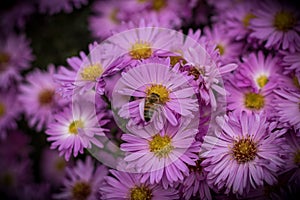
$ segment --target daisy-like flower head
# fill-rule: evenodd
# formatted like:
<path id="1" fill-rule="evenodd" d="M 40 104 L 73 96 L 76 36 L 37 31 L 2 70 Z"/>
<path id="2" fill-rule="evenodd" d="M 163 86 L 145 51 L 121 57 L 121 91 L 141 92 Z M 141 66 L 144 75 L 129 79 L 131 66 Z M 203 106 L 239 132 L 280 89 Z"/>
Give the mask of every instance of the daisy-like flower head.
<path id="1" fill-rule="evenodd" d="M 93 14 L 88 20 L 89 20 L 89 28 L 95 38 L 100 38 L 102 39 L 112 35 L 112 31 L 113 31 L 117 30 L 123 20 L 121 16 L 120 10 L 122 9 L 121 5 L 123 5 L 123 2 L 116 1 L 116 0 L 109 1 L 105 0 L 107 1 L 96 1 L 92 4 L 92 8 Z M 106 28 L 101 28 L 101 27 L 105 27 Z"/>
<path id="2" fill-rule="evenodd" d="M 142 182 L 141 179 L 142 178 L 141 174 L 131 173 L 113 170 L 110 170 L 110 173 L 115 177 L 108 176 L 105 178 L 106 180 L 105 184 L 100 188 L 100 192 L 103 198 L 103 199 L 114 200 L 166 200 L 179 199 L 178 193 L 175 189 L 171 188 L 165 189 L 159 184 L 150 184 L 149 181 L 145 182 Z"/>
<path id="3" fill-rule="evenodd" d="M 37 69 L 26 76 L 27 83 L 20 86 L 20 93 L 19 99 L 22 105 L 24 110 L 30 126 L 32 127 L 36 125 L 36 128 L 39 132 L 53 120 L 53 113 L 60 109 L 65 105 L 67 101 L 60 96 L 60 95 L 56 93 L 57 84 L 53 81 L 53 76 L 55 72 L 55 68 L 53 65 L 49 65 L 47 71 L 42 71 Z"/>
<path id="4" fill-rule="evenodd" d="M 238 80 L 237 85 L 241 87 L 252 87 L 256 92 L 262 89 L 262 88 L 267 89 L 265 88 L 271 89 L 277 86 L 278 79 L 280 70 L 279 62 L 278 58 L 271 55 L 264 56 L 263 52 L 259 51 L 258 53 L 252 53 L 244 59 L 243 57 L 243 62 L 239 66 L 237 70 L 235 75 Z"/>
<path id="5" fill-rule="evenodd" d="M 47 13 L 51 15 L 58 13 L 62 11 L 63 11 L 67 13 L 71 13 L 73 11 L 73 7 L 77 8 L 78 9 L 82 7 L 82 5 L 86 5 L 88 2 L 88 0 L 54 0 L 50 1 L 44 0 L 39 0 L 39 11 L 42 13 Z"/>
<path id="6" fill-rule="evenodd" d="M 212 197 L 209 186 L 208 186 L 206 178 L 207 178 L 207 173 L 203 168 L 205 167 L 201 165 L 202 160 L 198 159 L 195 163 L 197 164 L 194 166 L 189 166 L 189 170 L 190 172 L 188 176 L 186 176 L 181 184 L 180 188 L 182 191 L 184 199 L 189 200 L 192 196 L 195 197 L 200 197 L 200 199 L 206 200 L 210 200 L 213 198 Z"/>
<path id="7" fill-rule="evenodd" d="M 115 88 L 113 98 L 113 107 L 119 109 L 118 114 L 123 118 L 130 119 L 130 124 L 146 123 L 150 122 L 154 124 L 156 128 L 161 129 L 165 121 L 168 120 L 173 126 L 178 124 L 177 114 L 184 117 L 193 117 L 193 112 L 198 111 L 198 107 L 197 100 L 194 94 L 193 88 L 188 85 L 187 78 L 171 70 L 168 66 L 170 65 L 168 59 L 164 64 L 158 63 L 147 63 L 131 69 L 127 73 L 123 73 L 120 79 Z"/>
<path id="8" fill-rule="evenodd" d="M 215 48 L 219 50 L 220 58 L 220 62 L 224 64 L 227 64 L 238 60 L 241 53 L 242 52 L 243 44 L 239 42 L 235 42 L 231 39 L 233 38 L 228 37 L 228 34 L 225 28 L 226 27 L 221 24 L 215 24 L 211 30 L 207 26 L 204 30 L 204 33 L 207 41 L 208 41 L 216 45 Z"/>
<path id="9" fill-rule="evenodd" d="M 98 146 L 96 147 L 102 148 L 103 144 L 100 142 L 98 137 L 105 136 L 106 129 L 101 127 L 108 122 L 104 119 L 104 114 L 96 114 L 94 104 L 90 102 L 82 100 L 78 101 L 73 102 L 73 106 L 65 108 L 62 112 L 54 115 L 54 121 L 49 124 L 46 133 L 48 135 L 48 139 L 51 143 L 51 150 L 56 148 L 60 151 L 60 155 L 65 155 L 65 159 L 69 160 L 72 153 L 75 158 L 79 152 L 82 153 L 84 148 L 91 148 L 92 144 Z"/>
<path id="10" fill-rule="evenodd" d="M 246 39 L 248 36 L 250 32 L 249 26 L 251 20 L 256 17 L 253 13 L 255 6 L 254 7 L 256 1 L 242 1 L 242 2 L 224 12 L 219 12 L 220 16 L 216 17 L 218 21 L 222 20 L 224 21 L 226 25 L 226 29 L 227 33 L 230 38 L 234 38 L 235 40 L 239 40 Z"/>
<path id="11" fill-rule="evenodd" d="M 162 130 L 158 130 L 153 126 L 151 124 L 143 128 L 131 127 L 129 129 L 130 133 L 124 134 L 123 133 L 122 138 L 126 143 L 121 144 L 121 150 L 128 152 L 124 159 L 127 163 L 125 170 L 132 170 L 138 173 L 143 173 L 142 182 L 149 180 L 151 184 L 158 183 L 161 181 L 164 187 L 165 188 L 177 181 L 182 180 L 189 172 L 188 165 L 195 165 L 195 161 L 199 158 L 197 154 L 199 152 L 200 144 L 195 141 L 195 136 L 198 131 L 197 129 L 198 124 L 190 120 L 185 120 L 180 126 L 172 126 L 168 122 Z"/>
<path id="12" fill-rule="evenodd" d="M 56 199 L 60 199 L 89 200 L 94 200 L 98 199 L 98 191 L 99 187 L 103 184 L 104 178 L 107 175 L 108 171 L 106 167 L 102 165 L 95 166 L 95 165 L 91 157 L 86 157 L 84 162 L 79 159 L 74 167 L 70 167 L 66 169 L 66 176 L 63 182 L 63 187 L 60 193 L 53 196 Z"/>
<path id="13" fill-rule="evenodd" d="M 73 94 L 73 97 L 78 94 L 82 94 L 86 92 L 94 91 L 98 79 L 102 76 L 104 72 L 107 68 L 110 63 L 110 59 L 102 57 L 103 53 L 105 47 L 101 46 L 95 42 L 89 45 L 89 55 L 87 55 L 83 52 L 80 52 L 80 57 L 76 57 L 68 58 L 67 61 L 70 67 L 71 68 L 60 67 L 59 72 L 55 76 L 55 78 L 60 85 L 59 92 L 65 97 L 70 98 Z M 99 93 L 103 93 L 103 89 L 98 88 Z"/>
<path id="14" fill-rule="evenodd" d="M 9 130 L 13 129 L 17 127 L 16 120 L 19 119 L 19 116 L 22 110 L 22 108 L 21 108 L 18 100 L 16 100 L 16 90 L 12 89 L 11 90 L 6 92 L 0 91 L 0 127 L 1 131 L 0 136 L 1 139 L 5 138 Z"/>
<path id="15" fill-rule="evenodd" d="M 10 34 L 7 38 L 3 39 L 0 40 L 0 88 L 2 88 L 7 89 L 13 82 L 14 81 L 18 81 L 21 79 L 20 72 L 23 70 L 28 69 L 29 66 L 30 68 L 30 63 L 34 58 L 32 54 L 32 50 L 30 49 L 29 42 L 25 37 L 24 35 L 20 35 L 20 36 Z"/>
<path id="16" fill-rule="evenodd" d="M 261 112 L 265 112 L 265 114 L 270 114 L 270 113 L 273 109 L 272 104 L 272 100 L 274 96 L 274 94 L 271 90 L 267 90 L 267 88 L 263 88 L 262 90 L 256 92 L 253 88 L 249 87 L 237 87 L 232 84 L 234 83 L 231 83 L 226 86 L 226 88 L 228 92 L 229 93 L 227 98 L 228 108 L 230 111 L 234 111 L 239 112 L 245 111 L 248 113 L 256 112 L 255 113 Z M 234 75 L 230 81 L 234 81 Z"/>
<path id="17" fill-rule="evenodd" d="M 252 30 L 250 37 L 256 38 L 265 43 L 265 47 L 269 49 L 273 48 L 277 50 L 279 49 L 288 50 L 294 52 L 300 48 L 300 33 L 299 35 L 300 30 L 299 11 L 287 3 L 276 1 L 267 0 L 261 2 L 257 9 L 253 13 L 256 17 L 252 19 L 249 26 Z"/>
<path id="18" fill-rule="evenodd" d="M 293 126 L 296 130 L 300 130 L 300 94 L 298 90 L 298 92 L 285 89 L 279 89 L 274 91 L 276 94 L 275 98 L 272 103 L 275 111 L 277 111 L 273 113 L 276 115 L 280 122 L 284 123 L 288 123 L 288 125 Z"/>
<path id="19" fill-rule="evenodd" d="M 251 188 L 256 188 L 265 184 L 266 183 L 270 185 L 276 183 L 276 174 L 284 162 L 281 156 L 281 150 L 282 139 L 276 136 L 276 131 L 271 133 L 274 127 L 269 124 L 264 116 L 260 114 L 248 114 L 245 112 L 240 113 L 234 113 L 228 116 L 218 117 L 217 119 L 220 129 L 216 131 L 215 135 L 206 136 L 202 145 L 203 153 L 199 156 L 205 158 L 202 163 L 208 173 L 207 178 L 209 185 L 219 190 L 224 189 L 226 194 L 232 192 L 241 195 L 247 194 Z"/>
<path id="20" fill-rule="evenodd" d="M 123 60 L 129 60 L 131 65 L 135 65 L 139 63 L 140 60 L 144 60 L 155 56 L 159 56 L 163 52 L 168 51 L 170 45 L 174 40 L 173 36 L 175 33 L 175 31 L 154 27 L 150 23 L 150 27 L 146 24 L 144 20 L 141 20 L 139 24 L 138 28 L 131 29 L 121 33 L 115 35 L 109 38 L 107 42 L 114 46 L 114 54 L 119 56 L 123 56 Z"/>

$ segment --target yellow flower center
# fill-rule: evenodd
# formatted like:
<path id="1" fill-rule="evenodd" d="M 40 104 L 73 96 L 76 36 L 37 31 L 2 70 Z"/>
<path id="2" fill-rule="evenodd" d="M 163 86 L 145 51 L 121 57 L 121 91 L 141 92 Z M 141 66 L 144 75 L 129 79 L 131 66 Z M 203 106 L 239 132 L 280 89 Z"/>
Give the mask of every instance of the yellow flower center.
<path id="1" fill-rule="evenodd" d="M 151 200 L 152 198 L 152 194 L 151 190 L 147 187 L 143 186 L 139 187 L 135 187 L 130 190 L 130 200 Z"/>
<path id="2" fill-rule="evenodd" d="M 246 108 L 247 107 L 249 109 L 259 110 L 264 107 L 265 101 L 264 102 L 264 97 L 260 94 L 249 92 L 250 93 L 246 93 L 245 96 L 244 103 Z"/>
<path id="3" fill-rule="evenodd" d="M 147 96 L 151 96 L 151 94 L 157 94 L 159 97 L 159 102 L 163 104 L 167 102 L 169 99 L 169 92 L 167 88 L 165 86 L 161 85 L 152 85 L 152 86 L 146 89 Z"/>
<path id="4" fill-rule="evenodd" d="M 285 11 L 279 11 L 281 12 L 277 12 L 274 18 L 273 24 L 276 29 L 280 31 L 287 31 L 291 29 L 295 26 L 296 22 L 297 22 L 295 17 L 291 12 Z"/>
<path id="5" fill-rule="evenodd" d="M 233 156 L 235 160 L 239 163 L 245 163 L 254 160 L 255 156 L 256 158 L 257 150 L 257 145 L 253 140 L 248 137 L 247 138 L 243 138 L 237 141 L 235 141 L 232 150 Z"/>
<path id="6" fill-rule="evenodd" d="M 219 44 L 217 44 L 216 49 L 220 50 L 219 51 L 220 55 L 224 55 L 225 51 L 225 47 L 223 45 Z"/>
<path id="7" fill-rule="evenodd" d="M 4 104 L 0 102 L 0 118 L 4 116 L 6 111 L 5 105 Z"/>
<path id="8" fill-rule="evenodd" d="M 299 150 L 295 152 L 294 157 L 294 162 L 295 164 L 300 166 L 300 150 Z"/>
<path id="9" fill-rule="evenodd" d="M 60 157 L 58 158 L 57 159 L 55 163 L 55 169 L 57 169 L 59 171 L 63 171 L 65 169 L 66 165 L 67 164 L 65 160 Z"/>
<path id="10" fill-rule="evenodd" d="M 293 84 L 298 88 L 300 88 L 299 80 L 298 79 L 296 75 L 293 75 Z"/>
<path id="11" fill-rule="evenodd" d="M 171 138 L 168 136 L 167 135 L 162 137 L 158 134 L 156 134 L 152 139 L 149 143 L 150 152 L 154 152 L 155 155 L 160 158 L 165 157 L 173 150 L 173 146 L 171 144 Z"/>
<path id="12" fill-rule="evenodd" d="M 268 77 L 264 75 L 259 76 L 256 80 L 257 82 L 257 83 L 261 89 L 262 88 L 268 83 Z"/>
<path id="13" fill-rule="evenodd" d="M 72 134 L 77 134 L 78 132 L 78 128 L 83 128 L 84 126 L 83 122 L 80 120 L 74 120 L 69 126 L 69 132 Z"/>
<path id="14" fill-rule="evenodd" d="M 150 43 L 141 41 L 139 41 L 132 45 L 132 46 L 129 53 L 132 58 L 137 60 L 141 59 L 145 59 L 149 58 L 152 54 L 152 51 Z"/>
<path id="15" fill-rule="evenodd" d="M 256 16 L 251 13 L 247 13 L 249 14 L 246 14 L 242 20 L 242 22 L 245 28 L 246 27 L 247 28 L 249 26 L 251 19 L 255 18 Z"/>
<path id="16" fill-rule="evenodd" d="M 167 6 L 167 0 L 152 0 L 152 6 L 155 11 L 159 11 Z"/>
<path id="17" fill-rule="evenodd" d="M 43 106 L 51 104 L 53 100 L 55 93 L 56 92 L 52 89 L 47 89 L 42 91 L 41 91 L 38 96 L 38 98 L 39 104 Z"/>
<path id="18" fill-rule="evenodd" d="M 109 17 L 113 23 L 118 24 L 120 23 L 119 18 L 118 20 L 117 15 L 119 11 L 119 10 L 115 8 L 115 9 L 112 10 Z"/>
<path id="19" fill-rule="evenodd" d="M 86 182 L 80 181 L 81 182 L 76 182 L 72 188 L 71 192 L 72 194 L 72 199 L 75 200 L 87 200 L 90 195 L 92 191 L 90 184 Z"/>
<path id="20" fill-rule="evenodd" d="M 81 78 L 82 76 L 83 80 L 90 81 L 96 81 L 97 78 L 100 77 L 100 76 L 103 72 L 104 71 L 101 65 L 99 64 L 94 64 L 96 65 L 92 65 L 84 68 L 81 73 Z"/>
<path id="21" fill-rule="evenodd" d="M 4 172 L 6 173 L 2 174 L 0 181 L 1 184 L 7 186 L 12 186 L 14 185 L 16 180 L 15 179 L 14 175 L 10 172 Z"/>
<path id="22" fill-rule="evenodd" d="M 6 65 L 9 61 L 10 59 L 10 55 L 4 52 L 0 52 L 0 72 L 4 72 L 6 70 L 8 66 Z"/>

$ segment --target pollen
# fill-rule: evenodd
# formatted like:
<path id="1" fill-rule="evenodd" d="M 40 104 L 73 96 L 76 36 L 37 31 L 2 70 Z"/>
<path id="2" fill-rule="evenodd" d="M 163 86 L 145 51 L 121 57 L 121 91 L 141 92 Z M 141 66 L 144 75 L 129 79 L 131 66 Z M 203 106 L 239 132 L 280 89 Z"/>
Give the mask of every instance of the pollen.
<path id="1" fill-rule="evenodd" d="M 286 32 L 294 27 L 296 23 L 296 19 L 294 15 L 290 12 L 286 11 L 279 11 L 281 12 L 277 12 L 275 15 L 273 23 L 274 26 L 277 30 Z"/>
<path id="2" fill-rule="evenodd" d="M 152 194 L 151 190 L 147 187 L 143 186 L 139 187 L 135 187 L 130 190 L 130 200 L 151 200 L 152 198 Z"/>
<path id="3" fill-rule="evenodd" d="M 256 81 L 260 88 L 263 88 L 268 82 L 269 81 L 267 76 L 263 75 L 259 76 L 256 80 Z"/>
<path id="4" fill-rule="evenodd" d="M 247 93 L 246 92 L 244 100 L 244 104 L 246 108 L 255 110 L 259 110 L 264 107 L 265 103 L 264 97 L 260 94 L 255 93 L 251 92 Z"/>
<path id="5" fill-rule="evenodd" d="M 4 104 L 0 102 L 0 118 L 4 116 L 6 111 L 5 105 Z"/>
<path id="6" fill-rule="evenodd" d="M 298 79 L 296 75 L 293 75 L 293 76 L 292 80 L 294 85 L 298 88 L 300 88 L 300 84 Z"/>
<path id="7" fill-rule="evenodd" d="M 41 91 L 38 96 L 38 98 L 39 104 L 43 106 L 51 104 L 53 100 L 55 93 L 56 92 L 52 89 L 47 89 L 42 91 Z"/>
<path id="8" fill-rule="evenodd" d="M 217 43 L 216 49 L 218 49 L 220 54 L 220 55 L 224 55 L 225 51 L 225 49 L 224 45 L 218 44 Z"/>
<path id="9" fill-rule="evenodd" d="M 8 54 L 4 52 L 0 52 L 0 73 L 6 70 L 7 66 L 6 64 L 9 62 L 10 58 L 9 54 Z"/>
<path id="10" fill-rule="evenodd" d="M 245 28 L 246 26 L 246 29 L 249 25 L 251 20 L 257 16 L 253 15 L 255 14 L 250 13 L 246 14 L 242 20 L 242 22 Z"/>
<path id="11" fill-rule="evenodd" d="M 152 6 L 155 11 L 159 11 L 167 6 L 167 1 L 165 0 L 152 0 Z"/>
<path id="12" fill-rule="evenodd" d="M 132 45 L 132 46 L 129 53 L 132 58 L 137 60 L 142 59 L 146 59 L 152 56 L 152 51 L 150 43 L 141 41 L 139 41 Z"/>
<path id="13" fill-rule="evenodd" d="M 60 156 L 55 162 L 55 169 L 59 171 L 63 171 L 65 168 L 67 163 L 66 162 L 63 158 L 62 160 Z"/>
<path id="14" fill-rule="evenodd" d="M 248 137 L 240 139 L 234 142 L 234 144 L 232 150 L 233 156 L 235 160 L 239 163 L 245 163 L 254 160 L 257 154 L 257 145 L 248 135 Z"/>
<path id="15" fill-rule="evenodd" d="M 158 134 L 156 134 L 152 139 L 149 143 L 150 152 L 153 152 L 156 156 L 160 158 L 165 157 L 173 150 L 173 146 L 171 144 L 171 138 L 168 136 L 167 135 L 162 137 Z"/>
<path id="16" fill-rule="evenodd" d="M 294 163 L 299 166 L 300 166 L 300 150 L 299 150 L 295 152 L 294 157 Z"/>
<path id="17" fill-rule="evenodd" d="M 76 182 L 72 188 L 72 192 L 71 190 L 72 196 L 73 198 L 71 199 L 78 200 L 84 200 L 88 199 L 88 198 L 90 195 L 92 191 L 90 184 L 86 182 L 80 181 L 78 182 Z"/>
<path id="18" fill-rule="evenodd" d="M 94 64 L 96 65 L 92 65 L 84 68 L 81 73 L 81 78 L 82 76 L 83 80 L 90 81 L 96 81 L 97 78 L 100 77 L 100 76 L 103 72 L 104 71 L 101 65 L 99 64 Z"/>
<path id="19" fill-rule="evenodd" d="M 74 120 L 69 126 L 69 132 L 72 134 L 77 134 L 78 132 L 78 128 L 83 128 L 84 126 L 83 122 L 80 120 Z"/>
<path id="20" fill-rule="evenodd" d="M 167 88 L 165 86 L 161 85 L 152 85 L 152 86 L 147 88 L 146 90 L 147 96 L 149 96 L 154 93 L 158 95 L 160 99 L 160 102 L 163 104 L 167 102 L 168 100 L 169 102 L 169 92 Z"/>
<path id="21" fill-rule="evenodd" d="M 119 18 L 118 20 L 117 15 L 119 11 L 119 10 L 115 8 L 115 9 L 112 10 L 109 16 L 110 19 L 113 23 L 118 24 L 120 23 Z"/>

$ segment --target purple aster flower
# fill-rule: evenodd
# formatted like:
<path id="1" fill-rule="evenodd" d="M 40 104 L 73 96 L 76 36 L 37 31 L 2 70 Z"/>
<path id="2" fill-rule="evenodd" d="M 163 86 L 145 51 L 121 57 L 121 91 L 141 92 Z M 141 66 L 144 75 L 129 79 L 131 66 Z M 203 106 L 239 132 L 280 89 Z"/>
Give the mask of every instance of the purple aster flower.
<path id="1" fill-rule="evenodd" d="M 185 77 L 171 70 L 168 66 L 170 65 L 168 59 L 165 64 L 157 63 L 147 63 L 131 69 L 127 73 L 123 73 L 118 85 L 115 88 L 115 96 L 113 96 L 113 106 L 119 109 L 118 113 L 121 117 L 126 119 L 130 118 L 129 124 L 137 124 L 143 122 L 145 123 L 152 122 L 157 129 L 161 129 L 166 119 L 173 125 L 178 125 L 178 120 L 175 115 L 178 114 L 184 117 L 193 117 L 193 112 L 198 110 L 197 100 L 194 94 L 193 88 L 189 86 Z"/>
<path id="2" fill-rule="evenodd" d="M 273 124 L 268 123 L 263 115 L 255 114 L 247 115 L 246 111 L 241 113 L 235 113 L 228 116 L 218 117 L 217 121 L 221 130 L 216 129 L 215 135 L 206 136 L 202 145 L 203 153 L 199 156 L 204 158 L 202 163 L 208 173 L 207 180 L 210 186 L 215 188 L 218 190 L 225 189 L 225 193 L 227 194 L 231 191 L 240 195 L 244 195 L 248 193 L 251 188 L 256 188 L 265 184 L 264 182 L 271 185 L 276 183 L 276 174 L 283 164 L 283 160 L 281 158 L 281 150 L 282 139 L 276 136 L 276 131 L 271 133 L 275 127 Z"/>
<path id="3" fill-rule="evenodd" d="M 51 149 L 57 148 L 60 152 L 60 156 L 65 154 L 65 159 L 69 160 L 72 153 L 75 158 L 79 152 L 82 153 L 84 148 L 91 148 L 93 144 L 100 148 L 104 145 L 99 141 L 99 137 L 104 136 L 106 129 L 101 127 L 108 122 L 104 118 L 105 114 L 96 114 L 94 104 L 87 101 L 82 100 L 73 102 L 73 106 L 65 108 L 63 111 L 54 115 L 54 121 L 49 124 L 46 133 L 48 135 L 48 139 L 51 143 Z"/>
<path id="4" fill-rule="evenodd" d="M 206 200 L 210 200 L 213 198 L 212 197 L 209 186 L 208 186 L 206 178 L 207 178 L 207 173 L 204 169 L 203 171 L 203 167 L 201 164 L 202 160 L 197 160 L 195 166 L 189 166 L 189 170 L 190 172 L 188 176 L 186 176 L 181 184 L 181 189 L 183 193 L 183 196 L 185 200 L 191 199 L 192 195 L 194 197 L 200 197 L 200 199 Z"/>
<path id="5" fill-rule="evenodd" d="M 79 94 L 81 95 L 87 92 L 94 91 L 97 81 L 106 69 L 108 66 L 111 60 L 102 57 L 103 52 L 103 47 L 95 42 L 89 45 L 89 55 L 87 55 L 83 52 L 80 52 L 80 57 L 76 57 L 68 58 L 67 61 L 70 68 L 64 67 L 60 67 L 59 72 L 55 76 L 55 78 L 60 85 L 58 90 L 64 97 L 69 98 L 71 97 L 76 98 L 73 96 Z M 103 93 L 103 89 L 98 88 L 98 93 Z"/>
<path id="6" fill-rule="evenodd" d="M 257 112 L 255 113 L 261 112 L 265 112 L 266 116 L 270 114 L 274 108 L 272 105 L 272 100 L 274 96 L 273 90 L 268 89 L 263 87 L 260 91 L 256 92 L 253 88 L 249 87 L 236 87 L 233 82 L 234 80 L 235 78 L 230 79 L 231 83 L 226 86 L 226 88 L 229 94 L 228 95 L 227 100 L 228 106 L 228 110 L 238 112 L 246 111 L 248 113 Z"/>
<path id="7" fill-rule="evenodd" d="M 103 184 L 104 178 L 107 175 L 108 171 L 106 167 L 102 165 L 95 166 L 95 165 L 91 157 L 86 157 L 84 162 L 80 160 L 77 161 L 75 166 L 71 168 L 66 168 L 66 176 L 63 182 L 63 188 L 59 194 L 52 195 L 56 199 L 70 199 L 79 200 L 83 199 L 88 200 L 94 200 L 98 199 L 98 188 Z"/>
<path id="8" fill-rule="evenodd" d="M 215 48 L 219 50 L 220 58 L 221 62 L 225 64 L 236 61 L 238 60 L 243 48 L 243 44 L 238 42 L 235 42 L 229 37 L 227 32 L 224 26 L 220 24 L 215 24 L 211 30 L 207 26 L 204 30 L 204 33 L 207 41 L 208 41 L 216 45 L 216 47 Z"/>
<path id="9" fill-rule="evenodd" d="M 73 11 L 73 7 L 77 8 L 78 9 L 87 4 L 88 2 L 88 0 L 54 0 L 50 1 L 46 0 L 40 0 L 38 1 L 39 7 L 39 11 L 42 13 L 47 13 L 51 15 L 56 14 L 62 11 L 63 11 L 66 13 L 70 13 Z"/>
<path id="10" fill-rule="evenodd" d="M 47 71 L 42 71 L 38 69 L 34 71 L 29 73 L 26 77 L 26 81 L 27 83 L 20 85 L 20 93 L 19 99 L 22 105 L 26 115 L 28 121 L 30 126 L 33 127 L 35 126 L 37 131 L 40 131 L 46 126 L 53 120 L 53 113 L 62 108 L 66 104 L 66 100 L 63 99 L 60 95 L 55 92 L 57 85 L 53 80 L 53 76 L 55 72 L 55 68 L 53 65 L 49 65 Z"/>
<path id="11" fill-rule="evenodd" d="M 291 126 L 298 130 L 300 129 L 300 111 L 299 107 L 300 99 L 300 93 L 295 91 L 291 91 L 286 89 L 279 89 L 274 91 L 274 93 L 276 93 L 275 99 L 273 100 L 272 107 L 273 105 L 275 111 L 274 114 L 278 117 L 279 121 L 283 123 L 287 123 Z"/>
<path id="12" fill-rule="evenodd" d="M 69 161 L 70 162 L 65 161 L 65 159 L 59 156 L 59 153 L 55 150 L 50 150 L 49 148 L 45 148 L 42 153 L 41 157 L 40 170 L 42 174 L 43 180 L 47 181 L 49 183 L 54 186 L 59 186 L 62 182 L 63 178 L 65 175 L 65 170 L 67 167 L 72 165 L 73 163 Z"/>
<path id="13" fill-rule="evenodd" d="M 21 78 L 20 71 L 30 68 L 30 63 L 34 58 L 32 54 L 32 50 L 30 49 L 29 42 L 24 35 L 17 36 L 17 35 L 10 34 L 6 39 L 2 38 L 0 41 L 0 87 L 5 89 L 9 87 L 15 81 L 19 81 Z"/>
<path id="14" fill-rule="evenodd" d="M 220 12 L 218 17 L 217 18 L 218 21 L 223 21 L 226 25 L 226 31 L 229 38 L 234 38 L 235 40 L 239 40 L 246 39 L 248 36 L 250 32 L 249 26 L 251 20 L 256 17 L 253 13 L 256 4 L 252 1 L 244 1 L 229 9 L 224 12 Z"/>
<path id="15" fill-rule="evenodd" d="M 159 184 L 150 184 L 149 181 L 145 182 L 142 182 L 141 179 L 142 178 L 140 174 L 123 172 L 122 171 L 110 170 L 110 173 L 115 177 L 107 176 L 106 179 L 106 184 L 99 189 L 102 195 L 103 199 L 116 200 L 166 200 L 179 199 L 178 193 L 175 189 L 171 188 L 165 189 Z"/>
<path id="16" fill-rule="evenodd" d="M 254 88 L 256 92 L 262 89 L 262 88 L 267 89 L 265 88 L 271 89 L 277 86 L 278 82 L 279 73 L 281 70 L 279 64 L 279 57 L 273 57 L 272 55 L 264 56 L 263 52 L 259 51 L 258 53 L 252 53 L 243 59 L 243 62 L 239 66 L 236 72 L 235 76 L 238 80 L 237 85 L 240 87 L 250 87 Z"/>
<path id="17" fill-rule="evenodd" d="M 269 48 L 288 50 L 294 52 L 300 48 L 300 27 L 299 14 L 298 10 L 287 3 L 276 1 L 267 0 L 260 2 L 258 8 L 253 13 L 256 17 L 251 20 L 249 28 L 253 29 L 249 37 L 257 38 L 262 42 L 266 42 L 265 45 L 266 48 L 271 49 Z"/>
<path id="18" fill-rule="evenodd" d="M 188 165 L 194 166 L 198 157 L 197 153 L 199 152 L 200 146 L 198 142 L 195 142 L 195 136 L 197 133 L 198 122 L 188 120 L 184 120 L 181 125 L 175 127 L 168 124 L 161 130 L 157 130 L 154 126 L 150 125 L 140 129 L 136 127 L 132 127 L 128 128 L 130 133 L 122 135 L 122 138 L 126 143 L 121 144 L 121 149 L 127 153 L 124 159 L 127 163 L 126 169 L 140 173 L 144 173 L 142 176 L 142 182 L 149 180 L 151 184 L 162 182 L 164 188 L 166 188 L 170 185 L 180 180 L 182 181 L 185 175 L 189 173 Z"/>
<path id="19" fill-rule="evenodd" d="M 7 136 L 8 131 L 13 129 L 17 127 L 16 120 L 18 120 L 20 116 L 22 109 L 19 105 L 20 105 L 20 103 L 16 98 L 16 93 L 17 93 L 15 89 L 10 89 L 8 92 L 0 91 L 0 130 L 1 128 L 0 138 L 3 139 Z"/>
<path id="20" fill-rule="evenodd" d="M 152 24 L 146 24 L 145 20 L 140 20 L 139 26 L 134 28 L 113 36 L 109 38 L 106 42 L 112 45 L 113 52 L 111 52 L 116 58 L 116 55 L 126 61 L 130 62 L 131 65 L 135 65 L 139 63 L 139 61 L 161 55 L 164 52 L 169 50 L 169 46 L 174 40 L 174 38 L 169 36 L 176 33 L 174 31 L 163 29 L 156 27 L 152 27 Z"/>

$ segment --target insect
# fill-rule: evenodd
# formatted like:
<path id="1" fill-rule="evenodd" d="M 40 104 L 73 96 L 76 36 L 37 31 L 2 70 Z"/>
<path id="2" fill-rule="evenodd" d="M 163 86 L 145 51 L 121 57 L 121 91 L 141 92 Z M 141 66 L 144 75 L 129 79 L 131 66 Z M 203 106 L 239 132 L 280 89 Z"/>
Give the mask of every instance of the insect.
<path id="1" fill-rule="evenodd" d="M 149 122 L 151 119 L 156 108 L 159 103 L 160 105 L 160 97 L 159 95 L 155 93 L 152 93 L 146 97 L 144 108 L 144 118 L 146 122 Z"/>

